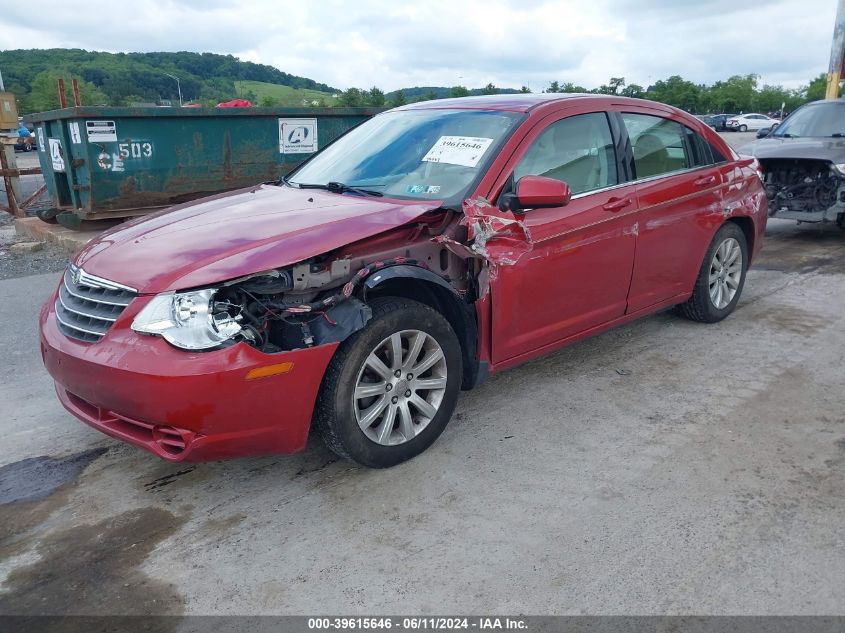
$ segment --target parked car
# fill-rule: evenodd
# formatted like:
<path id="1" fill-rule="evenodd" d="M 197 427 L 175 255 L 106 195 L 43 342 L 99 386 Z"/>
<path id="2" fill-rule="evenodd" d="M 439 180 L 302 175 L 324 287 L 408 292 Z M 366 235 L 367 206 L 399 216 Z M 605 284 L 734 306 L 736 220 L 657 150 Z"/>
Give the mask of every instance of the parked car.
<path id="1" fill-rule="evenodd" d="M 736 115 L 730 118 L 726 122 L 727 130 L 743 132 L 748 131 L 757 131 L 763 129 L 769 130 L 775 125 L 779 123 L 778 119 L 771 118 L 762 114 L 750 113 L 748 114 Z"/>
<path id="2" fill-rule="evenodd" d="M 393 466 L 422 452 L 444 431 L 461 389 L 475 388 L 484 378 L 620 324 L 672 307 L 685 318 L 712 324 L 734 311 L 767 222 L 766 202 L 755 159 L 738 157 L 714 131 L 686 113 L 662 104 L 613 96 L 529 94 L 474 97 L 414 103 L 377 115 L 321 150 L 283 180 L 195 201 L 112 228 L 78 253 L 40 315 L 41 350 L 63 406 L 90 426 L 170 460 L 206 460 L 304 449 L 312 421 L 333 452 L 371 467 Z"/>
<path id="3" fill-rule="evenodd" d="M 767 137 L 743 148 L 741 152 L 757 157 L 762 167 L 771 216 L 805 222 L 832 222 L 845 229 L 845 100 L 826 100 L 806 104 L 793 112 Z"/>
<path id="4" fill-rule="evenodd" d="M 723 131 L 727 130 L 727 121 L 732 118 L 736 116 L 735 114 L 728 114 L 724 113 L 722 114 L 718 114 L 712 115 L 712 127 L 717 131 Z"/>

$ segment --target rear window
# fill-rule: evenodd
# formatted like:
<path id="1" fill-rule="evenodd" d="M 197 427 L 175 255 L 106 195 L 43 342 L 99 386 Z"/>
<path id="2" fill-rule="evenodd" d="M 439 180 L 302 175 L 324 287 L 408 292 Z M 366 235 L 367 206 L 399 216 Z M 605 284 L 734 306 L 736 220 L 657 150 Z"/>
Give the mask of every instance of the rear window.
<path id="1" fill-rule="evenodd" d="M 688 168 L 693 164 L 685 137 L 685 127 L 677 122 L 651 115 L 623 113 L 622 117 L 630 138 L 634 156 L 635 179 L 652 177 Z"/>

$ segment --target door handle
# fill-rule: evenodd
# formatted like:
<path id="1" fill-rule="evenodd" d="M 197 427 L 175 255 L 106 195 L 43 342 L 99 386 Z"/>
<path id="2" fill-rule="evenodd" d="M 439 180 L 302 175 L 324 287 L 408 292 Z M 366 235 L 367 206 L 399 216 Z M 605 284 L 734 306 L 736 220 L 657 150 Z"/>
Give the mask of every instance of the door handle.
<path id="1" fill-rule="evenodd" d="M 706 176 L 699 178 L 694 181 L 694 185 L 699 186 L 705 186 L 710 185 L 716 182 L 716 177 L 712 175 Z"/>
<path id="2" fill-rule="evenodd" d="M 603 209 L 608 211 L 615 212 L 620 210 L 632 204 L 633 200 L 630 198 L 624 198 L 620 199 L 612 199 L 603 205 Z"/>

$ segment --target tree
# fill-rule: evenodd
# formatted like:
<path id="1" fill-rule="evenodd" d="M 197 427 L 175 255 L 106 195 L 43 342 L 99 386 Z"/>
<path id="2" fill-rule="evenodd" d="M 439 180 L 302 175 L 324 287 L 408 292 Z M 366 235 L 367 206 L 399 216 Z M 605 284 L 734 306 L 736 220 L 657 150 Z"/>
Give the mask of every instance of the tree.
<path id="1" fill-rule="evenodd" d="M 338 104 L 345 107 L 361 107 L 364 103 L 364 96 L 361 90 L 353 87 L 346 90 L 341 93 L 338 98 Z"/>
<path id="2" fill-rule="evenodd" d="M 486 95 L 491 95 L 498 94 L 498 88 L 492 83 L 488 83 L 485 87 L 481 89 L 481 94 Z"/>
<path id="3" fill-rule="evenodd" d="M 709 90 L 710 107 L 717 112 L 738 113 L 753 110 L 753 103 L 757 85 L 757 75 L 751 74 L 743 76 L 733 76 L 725 81 L 718 81 Z"/>
<path id="4" fill-rule="evenodd" d="M 399 90 L 394 94 L 391 105 L 394 107 L 399 107 L 405 105 L 407 102 L 404 92 L 401 90 Z"/>
<path id="5" fill-rule="evenodd" d="M 384 107 L 386 103 L 385 93 L 377 87 L 373 86 L 367 94 L 366 97 L 366 105 L 373 107 Z"/>
<path id="6" fill-rule="evenodd" d="M 452 87 L 450 95 L 455 98 L 464 97 L 469 96 L 469 90 L 465 87 L 460 85 Z"/>
<path id="7" fill-rule="evenodd" d="M 826 74 L 822 73 L 810 82 L 806 89 L 805 96 L 807 101 L 821 100 L 825 97 L 827 82 L 827 78 Z"/>
<path id="8" fill-rule="evenodd" d="M 646 92 L 644 88 L 637 84 L 629 84 L 623 89 L 621 93 L 623 96 L 635 98 L 643 98 Z"/>
<path id="9" fill-rule="evenodd" d="M 531 93 L 531 91 L 529 87 L 523 85 L 518 92 L 526 94 Z"/>
<path id="10" fill-rule="evenodd" d="M 565 92 L 561 88 L 560 83 L 556 80 L 551 81 L 548 87 L 545 91 L 547 93 L 558 93 Z"/>
<path id="11" fill-rule="evenodd" d="M 259 101 L 259 107 L 274 107 L 280 104 L 279 100 L 274 97 L 270 95 L 266 95 L 261 97 Z"/>
<path id="12" fill-rule="evenodd" d="M 674 106 L 692 112 L 698 111 L 702 102 L 701 87 L 676 75 L 665 80 L 661 80 L 649 87 L 645 95 L 647 98 Z"/>
<path id="13" fill-rule="evenodd" d="M 757 93 L 754 97 L 753 104 L 753 109 L 766 113 L 778 111 L 783 107 L 785 112 L 790 112 L 803 103 L 803 99 L 800 91 L 791 90 L 785 89 L 780 86 L 764 85 Z"/>
<path id="14" fill-rule="evenodd" d="M 78 81 L 81 101 L 83 105 L 107 105 L 109 101 L 108 97 L 93 84 L 77 76 L 57 70 L 46 70 L 37 74 L 32 81 L 29 99 L 29 107 L 34 111 L 44 111 L 60 108 L 60 102 L 57 83 L 58 78 L 64 79 L 66 101 L 69 106 L 73 106 L 74 102 L 72 81 L 75 77 Z"/>
<path id="15" fill-rule="evenodd" d="M 422 94 L 418 100 L 419 101 L 425 101 L 434 100 L 438 99 L 438 95 L 435 91 L 431 90 L 432 91 L 429 91 L 423 95 Z"/>
<path id="16" fill-rule="evenodd" d="M 567 93 L 584 93 L 589 92 L 583 86 L 577 85 L 571 82 L 565 82 L 559 86 L 560 92 Z"/>

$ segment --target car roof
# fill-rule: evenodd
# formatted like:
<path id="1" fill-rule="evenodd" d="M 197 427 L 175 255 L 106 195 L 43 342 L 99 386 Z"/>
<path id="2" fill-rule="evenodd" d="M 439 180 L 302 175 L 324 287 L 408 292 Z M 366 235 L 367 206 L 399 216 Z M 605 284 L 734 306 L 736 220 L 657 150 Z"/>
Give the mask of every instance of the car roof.
<path id="1" fill-rule="evenodd" d="M 431 100 L 409 104 L 397 108 L 397 110 L 442 109 L 469 109 L 526 112 L 538 106 L 552 102 L 585 99 L 602 101 L 642 103 L 642 101 L 619 96 L 587 93 L 517 93 L 515 94 L 500 94 Z"/>

